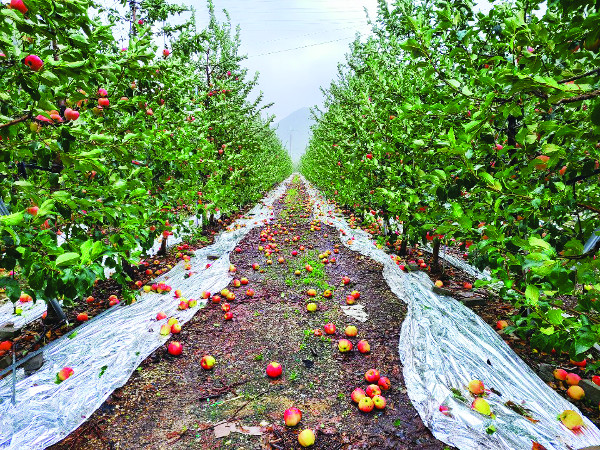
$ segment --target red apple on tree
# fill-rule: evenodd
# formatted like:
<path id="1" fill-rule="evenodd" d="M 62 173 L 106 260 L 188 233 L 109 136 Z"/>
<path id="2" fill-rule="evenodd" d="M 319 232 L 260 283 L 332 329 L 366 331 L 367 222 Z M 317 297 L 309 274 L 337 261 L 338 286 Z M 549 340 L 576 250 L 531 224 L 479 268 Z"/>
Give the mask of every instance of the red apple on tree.
<path id="1" fill-rule="evenodd" d="M 11 9 L 15 9 L 24 14 L 28 11 L 28 9 L 25 5 L 23 1 L 24 0 L 11 0 L 9 7 Z"/>
<path id="2" fill-rule="evenodd" d="M 36 55 L 28 55 L 24 60 L 24 64 L 25 64 L 31 68 L 31 70 L 35 71 L 36 72 L 40 70 L 43 66 L 43 61 Z"/>

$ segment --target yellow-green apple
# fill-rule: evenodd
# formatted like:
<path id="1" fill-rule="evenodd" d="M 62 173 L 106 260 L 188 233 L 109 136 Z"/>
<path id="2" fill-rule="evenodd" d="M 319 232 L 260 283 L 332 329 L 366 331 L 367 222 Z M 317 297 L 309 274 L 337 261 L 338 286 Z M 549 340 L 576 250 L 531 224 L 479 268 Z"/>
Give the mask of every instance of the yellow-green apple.
<path id="1" fill-rule="evenodd" d="M 373 410 L 374 406 L 373 400 L 370 397 L 366 396 L 362 398 L 361 398 L 358 403 L 358 408 L 363 412 L 370 412 Z"/>
<path id="2" fill-rule="evenodd" d="M 338 348 L 341 353 L 345 353 L 351 351 L 353 346 L 352 347 L 352 343 L 349 340 L 345 339 L 341 339 L 338 343 Z"/>
<path id="3" fill-rule="evenodd" d="M 178 320 L 174 317 L 170 317 L 167 323 L 168 324 L 170 328 L 173 324 L 178 323 Z"/>
<path id="4" fill-rule="evenodd" d="M 309 302 L 306 307 L 308 312 L 315 312 L 317 309 L 317 304 L 313 302 Z"/>
<path id="5" fill-rule="evenodd" d="M 484 415 L 491 415 L 491 411 L 489 403 L 483 398 L 481 397 L 477 397 L 472 403 L 471 408 L 475 410 Z"/>
<path id="6" fill-rule="evenodd" d="M 216 361 L 214 357 L 210 355 L 204 355 L 201 360 L 200 364 L 203 369 L 208 370 L 212 369 L 215 364 Z"/>
<path id="7" fill-rule="evenodd" d="M 237 279 L 234 279 L 232 283 L 233 285 L 233 287 L 237 288 L 241 286 L 241 281 Z"/>
<path id="8" fill-rule="evenodd" d="M 327 298 L 331 298 L 333 294 L 333 292 L 332 291 L 328 289 L 329 290 L 325 290 L 323 294 L 323 297 Z"/>
<path id="9" fill-rule="evenodd" d="M 345 332 L 346 336 L 350 337 L 354 337 L 356 336 L 358 331 L 356 326 L 352 325 L 345 327 Z"/>
<path id="10" fill-rule="evenodd" d="M 384 397 L 380 395 L 375 395 L 372 399 L 375 408 L 380 410 L 384 409 L 386 405 L 386 401 Z"/>
<path id="11" fill-rule="evenodd" d="M 160 335 L 161 335 L 165 336 L 170 334 L 171 332 L 172 326 L 168 324 L 163 324 L 160 329 Z"/>
<path id="12" fill-rule="evenodd" d="M 253 262 L 252 267 L 254 270 L 259 270 L 260 267 L 258 263 L 254 263 Z"/>
<path id="13" fill-rule="evenodd" d="M 189 307 L 192 308 L 197 306 L 198 301 L 195 299 L 190 299 L 188 302 Z"/>
<path id="14" fill-rule="evenodd" d="M 580 429 L 583 425 L 583 420 L 581 416 L 576 412 L 572 410 L 566 410 L 559 414 L 558 418 L 562 423 L 562 424 L 570 430 L 574 430 L 575 431 Z"/>
<path id="15" fill-rule="evenodd" d="M 360 295 L 359 291 L 355 290 L 353 290 L 350 295 L 351 295 L 356 299 L 357 299 L 361 296 Z"/>
<path id="16" fill-rule="evenodd" d="M 226 297 L 228 301 L 232 301 L 236 299 L 235 293 L 231 292 L 229 292 Z"/>
<path id="17" fill-rule="evenodd" d="M 435 284 L 435 286 L 439 288 L 443 287 L 444 284 L 443 283 L 441 280 L 436 280 L 434 284 Z"/>
<path id="18" fill-rule="evenodd" d="M 575 400 L 580 400 L 585 397 L 585 392 L 580 386 L 576 385 L 573 385 L 569 387 L 567 391 L 567 395 L 571 398 Z"/>
<path id="19" fill-rule="evenodd" d="M 315 441 L 315 436 L 314 432 L 310 429 L 304 429 L 298 436 L 298 440 L 299 444 L 303 447 L 308 447 L 314 445 Z"/>

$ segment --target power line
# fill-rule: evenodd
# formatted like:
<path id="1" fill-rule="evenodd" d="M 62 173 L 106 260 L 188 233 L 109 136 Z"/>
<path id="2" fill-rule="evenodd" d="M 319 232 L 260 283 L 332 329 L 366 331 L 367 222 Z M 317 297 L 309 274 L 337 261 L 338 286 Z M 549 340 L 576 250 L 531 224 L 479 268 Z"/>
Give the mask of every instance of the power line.
<path id="1" fill-rule="evenodd" d="M 352 38 L 355 36 L 349 36 L 347 37 L 341 38 L 323 42 L 311 44 L 309 44 L 302 46 L 286 49 L 269 52 L 255 55 L 247 56 L 247 59 L 257 57 L 269 55 L 279 53 L 296 50 L 301 49 L 317 46 L 340 41 Z"/>

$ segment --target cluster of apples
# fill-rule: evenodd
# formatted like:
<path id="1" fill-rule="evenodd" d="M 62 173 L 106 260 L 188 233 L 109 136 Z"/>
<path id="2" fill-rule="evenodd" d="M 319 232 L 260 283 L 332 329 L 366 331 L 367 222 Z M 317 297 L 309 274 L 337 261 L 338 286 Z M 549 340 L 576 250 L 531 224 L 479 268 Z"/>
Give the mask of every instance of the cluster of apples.
<path id="1" fill-rule="evenodd" d="M 352 342 L 348 339 L 343 338 L 338 341 L 338 350 L 342 353 L 346 353 L 350 352 L 353 348 Z M 357 344 L 357 348 L 359 352 L 365 354 L 370 352 L 370 345 L 367 340 L 361 339 Z M 356 337 L 358 333 L 357 327 L 353 325 L 349 325 L 345 327 L 344 332 L 345 336 L 351 338 Z M 326 334 L 331 335 L 336 334 L 336 325 L 330 322 L 324 325 L 323 329 Z M 314 334 L 319 336 L 323 334 L 320 329 L 314 330 Z"/>
<path id="2" fill-rule="evenodd" d="M 554 378 L 565 383 L 569 386 L 567 390 L 567 394 L 571 399 L 576 400 L 582 400 L 585 396 L 585 392 L 579 385 L 580 380 L 581 382 L 581 377 L 574 373 L 569 373 L 563 369 L 557 367 L 553 372 Z M 595 384 L 600 385 L 600 376 L 592 376 L 592 380 Z"/>
<path id="3" fill-rule="evenodd" d="M 296 407 L 290 407 L 284 411 L 284 421 L 286 426 L 290 427 L 294 427 L 298 425 L 302 418 L 302 413 L 300 409 Z M 298 440 L 299 444 L 303 447 L 308 447 L 314 445 L 316 439 L 314 431 L 310 429 L 305 429 L 298 434 Z"/>
<path id="4" fill-rule="evenodd" d="M 486 393 L 484 383 L 480 380 L 475 379 L 470 381 L 468 385 L 468 389 L 471 394 L 475 397 L 471 405 L 471 408 L 484 415 L 491 416 L 492 414 L 491 408 L 487 400 L 483 397 Z"/>
<path id="5" fill-rule="evenodd" d="M 365 374 L 365 379 L 369 384 L 365 391 L 361 387 L 354 389 L 351 395 L 351 399 L 357 404 L 359 409 L 363 412 L 370 412 L 374 409 L 383 410 L 386 406 L 386 399 L 381 395 L 383 391 L 388 391 L 391 387 L 391 381 L 386 377 L 381 377 L 379 371 L 376 369 L 369 369 Z"/>
<path id="6" fill-rule="evenodd" d="M 152 291 L 152 292 L 156 292 L 161 294 L 165 294 L 171 292 L 172 289 L 173 288 L 165 283 L 155 283 L 151 285 L 145 285 L 143 288 L 144 292 L 148 293 Z"/>

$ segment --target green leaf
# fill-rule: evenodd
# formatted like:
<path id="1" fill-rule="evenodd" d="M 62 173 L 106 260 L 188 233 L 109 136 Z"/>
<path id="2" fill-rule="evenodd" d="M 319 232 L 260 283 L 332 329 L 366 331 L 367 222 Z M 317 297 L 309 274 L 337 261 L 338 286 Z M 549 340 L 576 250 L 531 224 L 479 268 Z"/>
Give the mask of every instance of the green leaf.
<path id="1" fill-rule="evenodd" d="M 57 257 L 56 261 L 56 265 L 57 267 L 67 265 L 73 265 L 78 259 L 79 261 L 80 256 L 78 253 L 72 252 L 68 252 L 62 254 Z"/>
<path id="2" fill-rule="evenodd" d="M 539 298 L 539 289 L 534 285 L 527 285 L 525 292 L 525 296 L 528 303 L 528 304 L 533 305 L 537 305 Z"/>
<path id="3" fill-rule="evenodd" d="M 24 218 L 24 216 L 23 212 L 19 212 L 4 216 L 0 216 L 0 224 L 7 226 L 13 226 L 18 225 L 23 222 Z"/>
<path id="4" fill-rule="evenodd" d="M 563 316 L 563 311 L 559 309 L 553 309 L 549 311 L 548 310 L 547 317 L 548 321 L 553 325 L 561 325 L 564 319 Z"/>
<path id="5" fill-rule="evenodd" d="M 530 236 L 529 239 L 529 245 L 533 247 L 537 247 L 541 248 L 545 250 L 551 249 L 551 245 L 547 242 L 542 239 L 537 237 L 538 236 Z"/>

